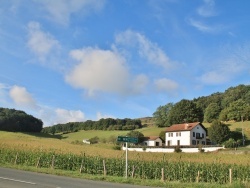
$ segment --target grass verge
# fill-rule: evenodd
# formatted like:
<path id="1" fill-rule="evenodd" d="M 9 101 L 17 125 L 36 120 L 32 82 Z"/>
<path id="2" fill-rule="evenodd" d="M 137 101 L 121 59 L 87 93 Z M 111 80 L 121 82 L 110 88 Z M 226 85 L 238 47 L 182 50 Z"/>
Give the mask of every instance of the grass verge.
<path id="1" fill-rule="evenodd" d="M 48 168 L 38 168 L 27 166 L 19 165 L 5 164 L 1 164 L 0 166 L 3 167 L 34 172 L 63 176 L 75 178 L 87 179 L 89 180 L 100 181 L 104 181 L 116 183 L 122 183 L 126 184 L 137 185 L 153 187 L 158 187 L 179 188 L 250 188 L 250 183 L 247 183 L 235 182 L 231 184 L 227 184 L 205 183 L 193 183 L 173 182 L 169 182 L 157 180 L 140 179 L 132 178 L 117 177 L 113 176 L 94 175 L 86 174 L 75 171 L 70 171 L 54 169 L 53 170 Z"/>

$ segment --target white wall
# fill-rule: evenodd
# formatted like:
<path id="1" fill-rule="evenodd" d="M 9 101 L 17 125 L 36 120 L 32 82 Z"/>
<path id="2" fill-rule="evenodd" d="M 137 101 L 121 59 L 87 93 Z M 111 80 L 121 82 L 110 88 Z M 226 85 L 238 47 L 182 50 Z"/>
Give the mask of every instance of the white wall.
<path id="1" fill-rule="evenodd" d="M 145 152 L 155 152 L 169 153 L 173 153 L 174 151 L 174 149 L 172 148 L 146 148 L 146 150 L 144 151 L 143 148 L 128 148 L 128 151 Z M 185 153 L 195 153 L 199 152 L 198 148 L 181 148 L 182 152 Z M 211 152 L 216 151 L 220 149 L 224 149 L 224 147 L 209 147 L 207 148 L 203 148 L 204 150 L 204 152 Z M 126 147 L 121 148 L 124 150 L 126 150 Z"/>

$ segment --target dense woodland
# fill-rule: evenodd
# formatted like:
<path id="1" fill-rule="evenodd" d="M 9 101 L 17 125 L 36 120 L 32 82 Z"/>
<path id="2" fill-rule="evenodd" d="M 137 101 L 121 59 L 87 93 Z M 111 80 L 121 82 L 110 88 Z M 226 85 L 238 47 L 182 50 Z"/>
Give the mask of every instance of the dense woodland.
<path id="1" fill-rule="evenodd" d="M 222 93 L 218 92 L 205 97 L 196 98 L 192 100 L 188 100 L 184 99 L 176 103 L 168 103 L 163 106 L 159 106 L 153 115 L 156 125 L 160 127 L 166 127 L 175 124 L 187 122 L 206 122 L 210 123 L 215 120 L 226 121 L 244 121 L 250 119 L 250 85 L 240 85 L 236 87 L 229 87 L 226 91 Z"/>
<path id="2" fill-rule="evenodd" d="M 72 132 L 80 130 L 132 130 L 137 129 L 142 127 L 141 122 L 141 120 L 137 119 L 131 119 L 127 118 L 123 119 L 115 119 L 111 118 L 103 119 L 103 118 L 97 121 L 88 120 L 84 122 L 71 122 L 64 124 L 59 124 L 49 127 L 45 127 L 43 130 L 44 133 L 53 133 L 51 134 L 62 132 Z"/>
<path id="3" fill-rule="evenodd" d="M 43 127 L 43 123 L 41 120 L 34 117 L 25 113 L 25 112 L 19 110 L 4 108 L 0 108 L 0 130 L 6 131 L 19 132 L 39 132 L 41 131 Z"/>

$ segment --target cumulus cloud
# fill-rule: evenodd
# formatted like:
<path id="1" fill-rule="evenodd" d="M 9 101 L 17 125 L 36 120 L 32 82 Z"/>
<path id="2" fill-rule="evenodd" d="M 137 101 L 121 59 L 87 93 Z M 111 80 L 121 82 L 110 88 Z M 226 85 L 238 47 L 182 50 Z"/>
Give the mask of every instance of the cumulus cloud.
<path id="1" fill-rule="evenodd" d="M 43 7 L 49 14 L 49 19 L 61 24 L 66 25 L 68 24 L 70 20 L 70 16 L 73 14 L 81 11 L 86 15 L 87 13 L 97 11 L 102 9 L 105 3 L 105 0 L 59 0 L 61 1 L 53 0 L 37 0 L 36 2 L 40 3 Z"/>
<path id="2" fill-rule="evenodd" d="M 203 0 L 204 4 L 197 9 L 197 11 L 200 16 L 207 17 L 211 17 L 217 15 L 216 11 L 215 10 L 215 4 L 214 0 Z"/>
<path id="3" fill-rule="evenodd" d="M 96 116 L 97 118 L 97 120 L 99 120 L 103 118 L 106 119 L 107 118 L 111 118 L 115 119 L 115 117 L 111 115 L 105 115 L 100 112 L 97 112 Z"/>
<path id="4" fill-rule="evenodd" d="M 116 35 L 116 45 L 119 45 L 131 47 L 135 47 L 137 50 L 140 56 L 145 59 L 149 62 L 165 68 L 166 69 L 168 69 L 172 67 L 175 62 L 171 60 L 170 59 L 160 47 L 156 44 L 147 39 L 146 37 L 138 32 L 136 32 L 129 30 L 124 31 L 126 32 L 122 32 Z"/>
<path id="5" fill-rule="evenodd" d="M 59 42 L 56 40 L 55 40 L 53 36 L 48 33 L 42 31 L 41 28 L 40 24 L 37 22 L 30 22 L 28 25 L 28 43 L 27 41 L 28 46 L 32 52 L 38 56 L 40 60 L 44 61 L 49 54 L 56 51 L 60 48 Z"/>
<path id="6" fill-rule="evenodd" d="M 154 81 L 154 83 L 156 87 L 157 90 L 161 92 L 163 92 L 172 93 L 172 92 L 177 90 L 179 86 L 177 85 L 179 84 L 174 81 L 166 78 L 161 78 L 163 79 L 158 79 Z"/>
<path id="7" fill-rule="evenodd" d="M 35 108 L 36 106 L 36 102 L 33 98 L 31 94 L 27 91 L 25 87 L 22 87 L 15 85 L 10 89 L 9 94 L 11 98 L 14 102 L 17 105 L 23 107 L 30 107 Z"/>
<path id="8" fill-rule="evenodd" d="M 82 111 L 78 110 L 68 110 L 59 108 L 55 110 L 56 116 L 54 124 L 55 123 L 62 123 L 73 122 L 77 122 L 84 121 L 84 113 Z"/>
<path id="9" fill-rule="evenodd" d="M 66 76 L 66 81 L 76 88 L 82 88 L 87 90 L 89 97 L 93 95 L 95 91 L 98 91 L 114 93 L 125 95 L 129 93 L 133 90 L 129 84 L 131 80 L 128 67 L 126 65 L 126 61 L 122 56 L 115 52 L 108 50 L 103 50 L 96 48 L 86 48 L 79 50 L 74 50 L 70 52 L 71 57 L 79 62 Z M 143 82 L 143 78 L 137 78 L 140 83 L 142 88 Z"/>

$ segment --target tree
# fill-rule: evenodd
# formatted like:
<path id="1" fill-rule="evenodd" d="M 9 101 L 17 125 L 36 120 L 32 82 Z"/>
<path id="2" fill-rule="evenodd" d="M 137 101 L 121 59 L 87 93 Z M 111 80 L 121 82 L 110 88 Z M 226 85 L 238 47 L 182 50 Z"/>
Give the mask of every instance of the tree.
<path id="1" fill-rule="evenodd" d="M 168 117 L 169 113 L 173 106 L 173 103 L 169 103 L 163 106 L 159 106 L 155 112 L 154 111 L 153 116 L 155 120 L 156 125 L 159 127 L 166 127 L 172 125 L 169 123 L 169 119 Z"/>
<path id="2" fill-rule="evenodd" d="M 220 115 L 220 120 L 225 121 L 230 120 L 241 121 L 241 116 L 246 117 L 248 116 L 247 112 L 248 108 L 248 106 L 244 100 L 242 99 L 237 99 L 239 100 L 230 103 L 228 107 L 223 109 Z"/>
<path id="3" fill-rule="evenodd" d="M 144 136 L 141 132 L 137 131 L 132 131 L 128 132 L 126 136 L 131 137 L 138 138 L 138 142 L 141 143 L 143 141 L 144 137 Z"/>
<path id="4" fill-rule="evenodd" d="M 229 127 L 225 124 L 217 120 L 213 121 L 211 125 L 208 129 L 208 135 L 211 141 L 217 144 L 221 144 L 225 141 L 230 137 L 230 131 Z"/>
<path id="5" fill-rule="evenodd" d="M 159 135 L 159 136 L 163 141 L 164 142 L 165 142 L 166 136 L 166 131 L 161 131 Z"/>
<path id="6" fill-rule="evenodd" d="M 182 100 L 174 105 L 170 112 L 168 117 L 169 119 L 170 124 L 177 124 L 187 122 L 202 122 L 203 120 L 203 114 L 201 109 L 197 107 L 195 103 L 193 101 L 182 99 L 184 100 Z"/>
<path id="7" fill-rule="evenodd" d="M 221 109 L 219 105 L 216 103 L 212 103 L 210 104 L 209 104 L 205 111 L 204 116 L 204 121 L 209 122 L 207 123 L 211 123 L 214 120 L 218 119 Z"/>

